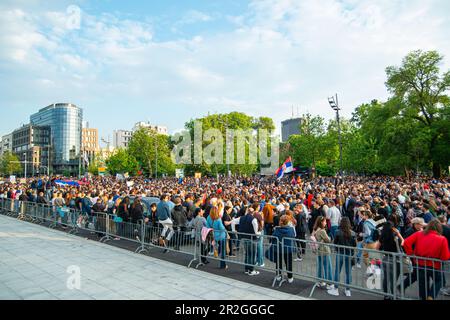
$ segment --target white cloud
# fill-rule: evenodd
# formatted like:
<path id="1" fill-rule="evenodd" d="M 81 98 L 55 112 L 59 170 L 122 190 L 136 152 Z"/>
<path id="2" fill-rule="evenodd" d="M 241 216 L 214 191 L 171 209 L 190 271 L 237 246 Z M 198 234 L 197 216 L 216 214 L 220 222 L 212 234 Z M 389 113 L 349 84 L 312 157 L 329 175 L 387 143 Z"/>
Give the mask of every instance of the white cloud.
<path id="1" fill-rule="evenodd" d="M 189 10 L 178 22 L 179 25 L 191 24 L 201 22 L 206 22 L 214 20 L 211 16 L 203 12 L 195 10 Z"/>
<path id="2" fill-rule="evenodd" d="M 346 117 L 359 104 L 375 98 L 384 99 L 387 95 L 385 88 L 385 66 L 399 63 L 408 52 L 415 49 L 435 49 L 447 56 L 446 66 L 450 65 L 450 23 L 447 14 L 450 4 L 445 0 L 409 1 L 331 0 L 308 1 L 288 0 L 260 0 L 252 2 L 245 14 L 223 18 L 233 22 L 235 29 L 227 32 L 200 34 L 192 38 L 158 42 L 154 40 L 154 26 L 146 22 L 123 19 L 111 14 L 92 16 L 83 11 L 81 30 L 65 30 L 65 12 L 52 11 L 40 13 L 28 12 L 24 9 L 0 11 L 0 70 L 9 71 L 14 81 L 2 84 L 3 90 L 13 90 L 12 85 L 18 82 L 27 87 L 29 98 L 44 97 L 49 103 L 60 97 L 63 101 L 81 99 L 80 104 L 133 102 L 137 104 L 172 105 L 190 108 L 197 114 L 210 110 L 219 112 L 235 110 L 273 117 L 277 123 L 291 115 L 291 105 L 330 118 L 334 115 L 327 102 L 327 97 L 338 92 Z M 197 11 L 190 11 L 176 24 L 212 21 L 213 16 Z M 189 117 L 177 115 L 174 127 L 180 127 Z M 37 93 L 33 94 L 36 90 L 28 79 L 42 79 Z"/>

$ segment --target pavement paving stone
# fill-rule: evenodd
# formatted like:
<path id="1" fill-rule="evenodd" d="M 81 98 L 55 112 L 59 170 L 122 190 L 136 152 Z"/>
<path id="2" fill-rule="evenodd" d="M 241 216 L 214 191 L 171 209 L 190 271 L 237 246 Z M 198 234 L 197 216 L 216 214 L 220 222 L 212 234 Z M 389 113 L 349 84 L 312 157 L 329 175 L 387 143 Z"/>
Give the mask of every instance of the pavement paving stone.
<path id="1" fill-rule="evenodd" d="M 194 300 L 205 299 L 241 299 L 245 297 L 245 290 L 252 285 L 198 270 L 141 255 L 137 255 L 129 251 L 46 228 L 6 217 L 0 215 L 0 254 L 1 260 L 0 269 L 8 272 L 0 272 L 0 299 L 15 299 L 52 300 L 59 299 L 68 300 L 167 299 L 171 300 L 184 299 Z M 79 265 L 81 269 L 81 290 L 67 290 L 67 281 L 70 276 L 66 268 L 71 265 Z M 267 296 L 266 291 L 271 289 L 264 289 L 260 292 L 252 292 L 251 295 L 256 299 L 263 299 Z M 280 293 L 281 298 L 291 298 L 290 294 Z M 269 296 L 278 296 L 272 292 Z"/>

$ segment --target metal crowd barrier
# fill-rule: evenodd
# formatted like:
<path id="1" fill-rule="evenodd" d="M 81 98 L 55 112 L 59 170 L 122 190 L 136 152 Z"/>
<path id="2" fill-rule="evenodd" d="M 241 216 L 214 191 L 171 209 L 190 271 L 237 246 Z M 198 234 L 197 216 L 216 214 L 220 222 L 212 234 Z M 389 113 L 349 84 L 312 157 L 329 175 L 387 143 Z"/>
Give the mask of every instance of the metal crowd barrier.
<path id="1" fill-rule="evenodd" d="M 73 209 L 0 198 L 0 213 L 9 216 L 54 228 L 70 229 L 68 233 L 78 233 L 82 230 L 97 234 L 102 242 L 107 242 L 113 239 L 121 239 L 140 244 L 135 253 L 144 253 L 156 248 L 167 252 L 180 253 L 191 257 L 188 268 L 196 263 L 196 268 L 203 266 L 207 259 L 222 264 L 242 265 L 246 270 L 251 269 L 261 270 L 275 273 L 272 287 L 285 285 L 288 279 L 295 279 L 314 283 L 310 296 L 324 284 L 333 285 L 341 290 L 349 289 L 376 295 L 395 300 L 422 300 L 443 298 L 439 292 L 442 287 L 448 286 L 450 279 L 450 262 L 420 257 L 407 257 L 403 254 L 386 252 L 356 247 L 348 247 L 289 238 L 278 239 L 272 236 L 251 236 L 252 239 L 246 239 L 251 235 L 221 231 L 212 231 L 207 239 L 202 239 L 202 235 L 194 229 L 177 227 L 165 229 L 160 225 L 145 224 L 141 219 L 138 223 L 122 222 L 115 216 L 103 212 L 87 215 Z M 226 245 L 221 247 L 210 238 L 222 233 L 226 239 Z M 163 242 L 161 235 L 166 236 Z M 355 266 L 362 264 L 361 269 Z"/>
<path id="2" fill-rule="evenodd" d="M 193 262 L 198 261 L 197 268 L 204 266 L 207 260 L 215 261 L 222 265 L 226 265 L 230 264 L 243 266 L 245 271 L 252 270 L 261 270 L 274 273 L 274 279 L 272 285 L 274 287 L 280 270 L 275 262 L 266 259 L 266 252 L 271 248 L 272 244 L 279 245 L 279 241 L 277 237 L 263 235 L 259 236 L 235 232 L 219 231 L 211 231 L 207 238 L 203 239 L 201 233 L 197 232 L 195 237 L 196 247 L 194 259 L 189 265 L 189 268 Z M 213 238 L 225 238 L 225 244 L 221 245 Z"/>
<path id="3" fill-rule="evenodd" d="M 196 260 L 197 250 L 196 241 L 197 243 L 197 235 L 194 229 L 187 227 L 173 226 L 165 228 L 163 226 L 157 225 L 144 224 L 143 227 L 141 252 L 148 252 L 152 249 L 156 248 L 168 252 L 180 253 L 185 255 L 192 256 L 188 268 Z"/>
<path id="4" fill-rule="evenodd" d="M 142 227 L 143 221 L 139 219 L 138 223 L 134 223 L 122 221 L 115 220 L 116 216 L 104 213 L 99 213 L 97 219 L 96 227 L 103 236 L 100 241 L 105 243 L 113 239 L 117 239 L 126 240 L 140 244 L 141 249 Z M 140 250 L 136 250 L 137 253 Z"/>
<path id="5" fill-rule="evenodd" d="M 382 296 L 387 299 L 400 300 L 424 300 L 430 297 L 434 299 L 440 298 L 439 291 L 442 286 L 438 285 L 435 291 L 436 284 L 445 283 L 446 279 L 450 280 L 450 275 L 448 270 L 449 261 L 443 262 L 439 260 L 415 257 L 408 257 L 412 262 L 415 258 L 436 266 L 443 264 L 447 269 L 440 269 L 429 267 L 410 266 L 405 260 L 407 256 L 401 253 L 383 252 L 382 251 L 320 243 L 318 248 L 317 243 L 306 240 L 284 238 L 281 245 L 283 255 L 287 252 L 293 252 L 293 259 L 298 252 L 303 261 L 292 261 L 292 268 L 288 268 L 284 262 L 281 271 L 285 274 L 290 273 L 294 278 L 315 282 L 310 295 L 312 297 L 316 289 L 322 287 L 323 284 L 330 285 L 340 289 L 342 295 L 344 289 L 353 289 L 357 291 Z M 411 286 L 417 281 L 419 272 L 423 280 L 421 285 Z M 363 263 L 363 255 L 369 256 L 369 260 Z M 280 283 L 280 287 L 287 281 L 284 279 Z M 427 292 L 420 287 L 429 288 Z M 361 268 L 356 267 L 359 261 Z"/>

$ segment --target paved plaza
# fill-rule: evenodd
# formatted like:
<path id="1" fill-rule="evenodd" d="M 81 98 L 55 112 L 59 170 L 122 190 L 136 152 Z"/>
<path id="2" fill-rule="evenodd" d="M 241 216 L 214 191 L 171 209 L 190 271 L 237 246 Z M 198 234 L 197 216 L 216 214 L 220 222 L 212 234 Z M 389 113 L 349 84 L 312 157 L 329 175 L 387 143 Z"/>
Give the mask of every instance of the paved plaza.
<path id="1" fill-rule="evenodd" d="M 0 300 L 133 300 L 137 299 L 200 300 L 212 299 L 239 300 L 265 300 L 269 299 L 280 300 L 299 300 L 303 298 L 204 272 L 137 254 L 107 245 L 7 217 L 0 215 Z M 80 268 L 81 278 L 80 289 L 70 290 L 67 285 L 71 276 L 67 269 L 75 265 Z"/>

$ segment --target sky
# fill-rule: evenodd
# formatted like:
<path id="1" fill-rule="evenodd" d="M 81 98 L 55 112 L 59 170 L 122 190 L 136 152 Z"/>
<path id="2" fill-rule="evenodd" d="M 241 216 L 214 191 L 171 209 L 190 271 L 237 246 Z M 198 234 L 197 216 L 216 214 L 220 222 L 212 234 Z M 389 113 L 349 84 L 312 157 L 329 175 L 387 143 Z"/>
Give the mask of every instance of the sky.
<path id="1" fill-rule="evenodd" d="M 168 127 L 170 133 L 180 131 L 188 120 L 209 114 L 239 111 L 252 115 L 272 117 L 279 129 L 282 121 L 291 117 L 292 113 L 320 115 L 327 119 L 335 116 L 326 98 L 337 93 L 344 117 L 349 118 L 356 107 L 373 99 L 384 100 L 389 97 L 385 84 L 385 67 L 392 65 L 400 65 L 403 57 L 413 50 L 436 50 L 445 56 L 442 68 L 448 70 L 450 63 L 450 0 L 440 0 L 187 0 L 143 1 L 102 0 L 96 1 L 76 0 L 1 0 L 0 8 L 0 137 L 28 122 L 31 114 L 52 103 L 71 102 L 83 108 L 86 122 L 100 131 L 100 136 L 106 139 L 117 129 L 131 129 L 137 121 L 146 121 Z"/>

